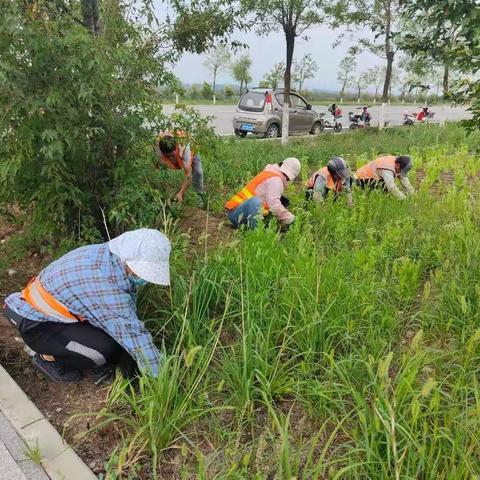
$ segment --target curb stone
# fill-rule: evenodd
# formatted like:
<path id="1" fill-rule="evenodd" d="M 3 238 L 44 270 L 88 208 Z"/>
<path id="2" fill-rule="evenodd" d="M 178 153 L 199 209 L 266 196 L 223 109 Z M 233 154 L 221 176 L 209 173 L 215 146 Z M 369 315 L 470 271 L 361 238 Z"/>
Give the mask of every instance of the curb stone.
<path id="1" fill-rule="evenodd" d="M 97 478 L 48 421 L 0 364 L 0 410 L 26 444 L 31 445 L 38 445 L 42 459 L 42 466 L 51 480 L 97 480 Z"/>

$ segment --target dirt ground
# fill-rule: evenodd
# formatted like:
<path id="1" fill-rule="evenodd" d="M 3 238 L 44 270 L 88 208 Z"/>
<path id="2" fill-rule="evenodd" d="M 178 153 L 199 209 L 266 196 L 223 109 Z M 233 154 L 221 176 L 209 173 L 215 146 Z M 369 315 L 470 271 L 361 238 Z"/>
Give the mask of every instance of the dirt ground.
<path id="1" fill-rule="evenodd" d="M 120 438 L 118 432 L 113 428 L 95 431 L 84 437 L 79 438 L 79 434 L 87 431 L 95 423 L 94 414 L 103 408 L 108 394 L 109 386 L 96 386 L 92 376 L 88 373 L 80 383 L 73 385 L 62 385 L 49 381 L 34 368 L 24 348 L 24 343 L 16 330 L 0 312 L 0 362 L 57 430 L 64 435 L 65 439 L 92 470 L 97 475 L 105 472 L 104 465 L 117 445 Z M 191 245 L 199 254 L 208 251 L 233 234 L 233 230 L 224 225 L 223 219 L 219 216 L 208 215 L 205 211 L 191 207 L 185 207 L 179 226 L 181 231 L 189 235 Z M 18 291 L 50 261 L 50 257 L 41 257 L 38 253 L 29 252 L 27 256 L 17 261 L 7 262 L 6 268 L 0 268 L 0 299 L 3 307 L 3 300 L 12 292 Z M 21 228 L 0 217 L 0 242 L 6 242 L 13 234 L 21 233 Z M 168 474 L 165 478 L 175 478 Z"/>

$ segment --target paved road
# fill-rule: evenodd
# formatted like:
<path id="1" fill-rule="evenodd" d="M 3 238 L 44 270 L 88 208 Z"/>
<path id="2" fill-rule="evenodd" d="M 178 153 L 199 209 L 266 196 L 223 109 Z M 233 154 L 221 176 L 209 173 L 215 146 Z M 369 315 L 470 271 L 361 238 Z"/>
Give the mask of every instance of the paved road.
<path id="1" fill-rule="evenodd" d="M 227 105 L 197 105 L 196 107 L 202 115 L 214 117 L 212 123 L 217 133 L 222 134 L 233 134 L 232 120 L 236 107 Z M 436 114 L 433 122 L 441 122 L 443 115 L 447 121 L 456 121 L 471 117 L 464 107 L 442 107 L 440 106 L 431 108 Z M 422 106 L 404 105 L 387 105 L 385 108 L 385 121 L 392 125 L 401 124 L 403 117 L 403 112 L 407 111 L 412 112 L 418 112 Z M 344 118 L 342 118 L 343 127 L 347 128 L 349 124 L 348 119 L 348 112 L 353 111 L 357 113 L 356 106 L 342 106 L 344 113 Z M 373 106 L 370 110 L 373 118 L 372 125 L 377 125 L 380 113 L 380 106 Z M 318 112 L 327 112 L 327 105 L 314 105 L 313 108 Z M 174 107 L 171 105 L 165 105 L 165 113 L 171 113 Z"/>

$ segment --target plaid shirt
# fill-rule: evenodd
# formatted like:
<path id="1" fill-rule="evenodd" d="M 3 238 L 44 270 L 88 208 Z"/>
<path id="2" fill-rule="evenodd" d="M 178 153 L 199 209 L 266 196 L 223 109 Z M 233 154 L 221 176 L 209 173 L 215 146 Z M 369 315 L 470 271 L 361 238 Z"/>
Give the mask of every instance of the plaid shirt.
<path id="1" fill-rule="evenodd" d="M 92 325 L 104 331 L 114 339 L 134 358 L 141 369 L 150 371 L 153 375 L 157 375 L 161 355 L 153 343 L 151 335 L 137 316 L 136 302 L 136 289 L 128 279 L 125 267 L 119 257 L 111 253 L 107 242 L 75 249 L 49 265 L 38 276 L 43 287 L 68 309 L 74 315 L 82 317 Z M 9 296 L 5 301 L 8 306 L 24 318 L 38 322 L 59 321 L 54 318 L 46 316 L 32 307 L 21 298 L 21 294 L 17 292 Z"/>

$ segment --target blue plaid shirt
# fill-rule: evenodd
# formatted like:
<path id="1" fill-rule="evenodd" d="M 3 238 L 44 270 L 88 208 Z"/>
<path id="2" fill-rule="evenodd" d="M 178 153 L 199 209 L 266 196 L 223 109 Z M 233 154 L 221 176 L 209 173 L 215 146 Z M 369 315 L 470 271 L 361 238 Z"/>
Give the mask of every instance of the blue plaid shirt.
<path id="1" fill-rule="evenodd" d="M 136 306 L 136 289 L 128 279 L 125 267 L 120 258 L 110 252 L 107 242 L 75 249 L 49 265 L 38 276 L 43 287 L 68 309 L 74 315 L 82 317 L 92 325 L 104 331 L 119 343 L 135 360 L 141 369 L 149 371 L 157 376 L 161 355 L 153 343 L 152 337 L 138 317 Z M 50 321 L 59 321 L 54 318 L 46 316 L 32 307 L 21 298 L 21 294 L 17 292 L 9 296 L 5 301 L 9 307 L 23 317 L 33 321 L 45 322 Z"/>

